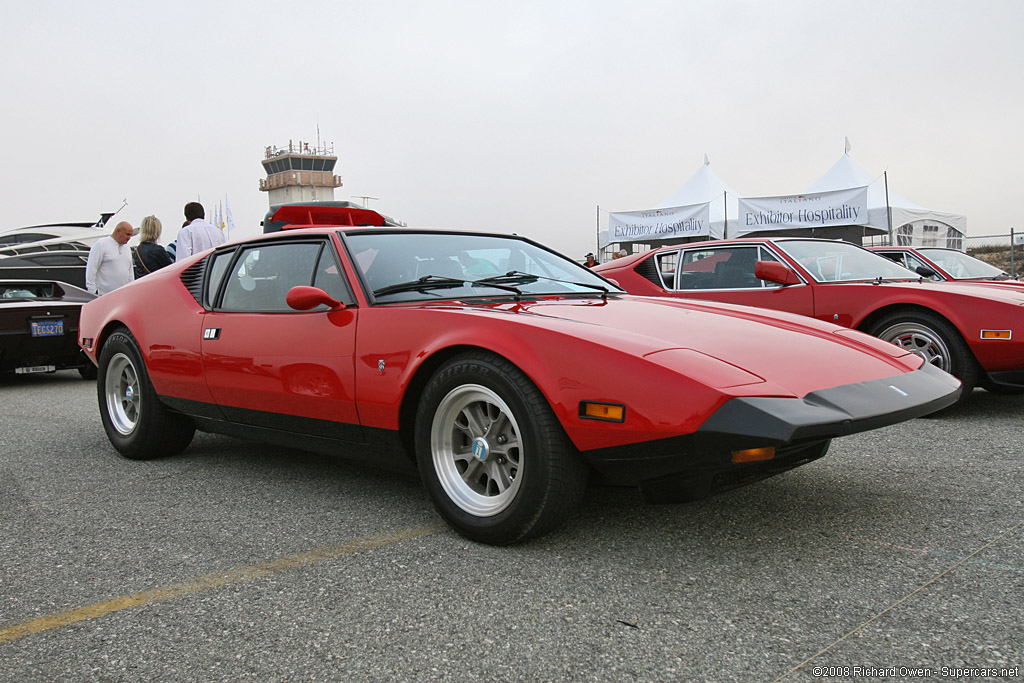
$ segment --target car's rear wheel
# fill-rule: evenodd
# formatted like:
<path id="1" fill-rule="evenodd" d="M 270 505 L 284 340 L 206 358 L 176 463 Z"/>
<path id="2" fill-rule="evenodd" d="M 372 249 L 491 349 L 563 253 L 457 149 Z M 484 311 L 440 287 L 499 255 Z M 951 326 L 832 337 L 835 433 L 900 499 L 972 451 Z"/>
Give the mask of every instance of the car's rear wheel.
<path id="1" fill-rule="evenodd" d="M 186 418 L 169 412 L 159 400 L 151 384 L 137 343 L 128 330 L 122 328 L 110 335 L 104 344 L 99 358 L 97 390 L 102 423 L 112 445 L 126 458 L 142 460 L 178 454 L 186 448 L 194 436 L 195 428 Z"/>
<path id="2" fill-rule="evenodd" d="M 415 425 L 416 452 L 419 471 L 433 503 L 447 523 L 469 539 L 492 544 L 507 544 L 539 536 L 561 524 L 582 499 L 589 469 L 567 437 L 543 395 L 523 373 L 506 360 L 486 352 L 470 352 L 449 360 L 434 373 L 421 398 Z"/>
<path id="3" fill-rule="evenodd" d="M 969 348 L 957 330 L 938 316 L 924 311 L 901 311 L 886 315 L 872 326 L 870 333 L 879 338 L 899 346 L 920 356 L 927 362 L 959 378 L 963 386 L 962 400 L 971 392 L 977 383 L 979 374 L 977 363 Z"/>

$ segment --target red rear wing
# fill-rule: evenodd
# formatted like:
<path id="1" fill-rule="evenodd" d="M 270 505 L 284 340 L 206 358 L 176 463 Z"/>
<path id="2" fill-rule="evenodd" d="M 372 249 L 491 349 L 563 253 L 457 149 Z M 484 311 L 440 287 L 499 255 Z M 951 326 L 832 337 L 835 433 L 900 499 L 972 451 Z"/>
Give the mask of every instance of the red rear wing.
<path id="1" fill-rule="evenodd" d="M 384 226 L 385 218 L 380 214 L 372 210 L 364 208 L 331 206 L 316 206 L 286 205 L 277 210 L 271 218 L 271 221 L 283 223 L 279 229 L 288 229 L 318 225 L 341 226 Z"/>

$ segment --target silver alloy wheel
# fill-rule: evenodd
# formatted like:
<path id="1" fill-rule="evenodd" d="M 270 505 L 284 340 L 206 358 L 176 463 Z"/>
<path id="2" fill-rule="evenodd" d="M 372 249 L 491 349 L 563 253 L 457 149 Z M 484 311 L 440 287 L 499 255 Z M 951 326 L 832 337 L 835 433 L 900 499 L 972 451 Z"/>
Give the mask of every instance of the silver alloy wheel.
<path id="1" fill-rule="evenodd" d="M 108 364 L 104 381 L 107 410 L 111 423 L 118 433 L 128 436 L 138 425 L 141 398 L 138 373 L 131 359 L 125 353 L 117 353 Z"/>
<path id="2" fill-rule="evenodd" d="M 943 338 L 934 330 L 918 323 L 910 322 L 904 322 L 890 326 L 878 334 L 879 338 L 901 347 L 920 356 L 927 362 L 947 372 L 951 372 L 951 354 Z"/>
<path id="3" fill-rule="evenodd" d="M 522 482 L 523 462 L 519 429 L 512 411 L 495 392 L 481 385 L 467 384 L 455 388 L 440 401 L 431 426 L 431 450 L 434 467 L 441 485 L 452 502 L 465 512 L 480 517 L 493 516 L 505 510 L 514 500 Z"/>

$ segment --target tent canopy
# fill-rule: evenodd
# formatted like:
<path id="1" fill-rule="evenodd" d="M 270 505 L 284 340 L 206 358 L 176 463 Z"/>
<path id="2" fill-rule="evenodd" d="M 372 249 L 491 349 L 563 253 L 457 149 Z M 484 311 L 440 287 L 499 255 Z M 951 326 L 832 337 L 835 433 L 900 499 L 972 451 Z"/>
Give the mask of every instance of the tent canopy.
<path id="1" fill-rule="evenodd" d="M 710 168 L 710 162 L 706 154 L 703 164 L 698 170 L 685 184 L 654 208 L 666 208 L 710 203 L 710 236 L 714 239 L 719 239 L 725 236 L 726 219 L 734 221 L 738 214 L 738 193 L 720 179 Z"/>
<path id="2" fill-rule="evenodd" d="M 758 234 L 808 235 L 842 239 L 857 243 L 869 236 L 885 235 L 892 231 L 892 239 L 903 244 L 933 243 L 937 237 L 956 249 L 966 233 L 966 219 L 964 215 L 932 210 L 913 203 L 890 190 L 886 193 L 886 184 L 882 176 L 873 179 L 849 157 L 849 141 L 840 160 L 804 192 L 808 195 L 867 188 L 867 219 L 848 225 L 835 223 L 818 227 L 797 226 L 757 229 Z M 706 154 L 703 164 L 685 184 L 656 206 L 653 210 L 691 208 L 706 204 L 708 232 L 704 233 L 713 239 L 737 236 L 752 231 L 740 225 L 740 195 L 717 176 L 710 168 L 710 162 Z M 680 242 L 678 238 L 659 240 L 646 236 L 633 241 L 653 247 Z M 941 235 L 935 232 L 936 226 L 921 225 L 924 221 L 944 224 L 946 228 Z M 611 241 L 609 231 L 602 231 L 598 242 L 604 247 Z M 864 207 L 862 194 L 859 206 Z M 787 200 L 788 196 L 773 199 Z"/>
<path id="3" fill-rule="evenodd" d="M 844 153 L 837 163 L 805 191 L 809 193 L 830 191 L 863 186 L 868 186 L 868 225 L 881 230 L 889 230 L 885 181 L 882 177 L 873 178 L 852 160 L 848 154 Z M 932 220 L 943 223 L 957 230 L 962 234 L 966 234 L 966 219 L 964 215 L 931 210 L 911 202 L 897 194 L 890 188 L 888 192 L 888 206 L 892 214 L 892 227 L 894 231 L 901 226 L 919 220 Z"/>

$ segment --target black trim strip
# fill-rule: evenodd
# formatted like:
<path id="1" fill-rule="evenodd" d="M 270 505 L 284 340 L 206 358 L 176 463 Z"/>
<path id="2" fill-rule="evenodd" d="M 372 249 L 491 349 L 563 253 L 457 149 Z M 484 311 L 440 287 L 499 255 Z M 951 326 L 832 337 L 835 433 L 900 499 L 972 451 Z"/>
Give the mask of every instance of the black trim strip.
<path id="1" fill-rule="evenodd" d="M 296 449 L 333 455 L 394 471 L 409 474 L 417 473 L 414 457 L 402 448 L 398 431 L 375 428 L 367 428 L 360 425 L 223 406 L 161 395 L 160 400 L 171 409 L 191 418 L 199 430 Z"/>

